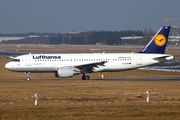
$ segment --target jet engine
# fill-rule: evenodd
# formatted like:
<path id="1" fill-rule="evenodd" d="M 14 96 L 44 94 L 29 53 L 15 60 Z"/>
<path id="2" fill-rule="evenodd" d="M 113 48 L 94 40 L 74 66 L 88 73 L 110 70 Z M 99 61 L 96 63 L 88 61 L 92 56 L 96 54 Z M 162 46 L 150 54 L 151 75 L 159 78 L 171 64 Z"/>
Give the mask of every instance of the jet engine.
<path id="1" fill-rule="evenodd" d="M 55 72 L 55 77 L 62 78 L 64 78 L 73 77 L 74 73 L 73 68 L 59 68 L 57 72 Z"/>

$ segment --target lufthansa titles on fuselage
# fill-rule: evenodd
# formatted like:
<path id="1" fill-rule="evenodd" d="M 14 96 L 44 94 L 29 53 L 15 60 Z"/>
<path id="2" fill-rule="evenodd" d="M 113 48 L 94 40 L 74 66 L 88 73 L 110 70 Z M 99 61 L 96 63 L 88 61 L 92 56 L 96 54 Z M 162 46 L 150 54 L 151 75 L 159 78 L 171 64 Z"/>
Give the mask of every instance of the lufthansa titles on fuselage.
<path id="1" fill-rule="evenodd" d="M 33 54 L 33 59 L 61 59 L 61 56 L 55 55 L 36 55 L 38 56 L 34 55 Z"/>

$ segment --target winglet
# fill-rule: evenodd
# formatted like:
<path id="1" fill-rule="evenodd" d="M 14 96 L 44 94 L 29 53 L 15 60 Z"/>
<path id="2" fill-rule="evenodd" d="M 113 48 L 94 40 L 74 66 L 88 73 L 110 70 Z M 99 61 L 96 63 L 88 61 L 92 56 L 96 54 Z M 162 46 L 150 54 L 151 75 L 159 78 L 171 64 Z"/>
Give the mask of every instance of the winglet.
<path id="1" fill-rule="evenodd" d="M 147 45 L 146 47 L 142 49 L 139 53 L 151 53 L 164 54 L 165 52 L 166 47 L 167 45 L 168 39 L 170 28 L 170 26 L 163 26 L 165 27 L 161 27 L 159 30 Z"/>

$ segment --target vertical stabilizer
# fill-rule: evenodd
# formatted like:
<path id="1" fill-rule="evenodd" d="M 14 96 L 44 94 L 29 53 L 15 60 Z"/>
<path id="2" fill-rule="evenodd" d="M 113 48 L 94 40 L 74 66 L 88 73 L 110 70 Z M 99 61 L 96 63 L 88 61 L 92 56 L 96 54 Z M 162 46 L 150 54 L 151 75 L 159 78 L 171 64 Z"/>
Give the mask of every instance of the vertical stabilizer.
<path id="1" fill-rule="evenodd" d="M 147 45 L 146 47 L 142 49 L 139 53 L 151 53 L 164 54 L 165 52 L 166 47 L 167 45 L 168 39 L 170 28 L 170 26 L 163 26 L 165 27 L 161 27 L 159 30 Z"/>

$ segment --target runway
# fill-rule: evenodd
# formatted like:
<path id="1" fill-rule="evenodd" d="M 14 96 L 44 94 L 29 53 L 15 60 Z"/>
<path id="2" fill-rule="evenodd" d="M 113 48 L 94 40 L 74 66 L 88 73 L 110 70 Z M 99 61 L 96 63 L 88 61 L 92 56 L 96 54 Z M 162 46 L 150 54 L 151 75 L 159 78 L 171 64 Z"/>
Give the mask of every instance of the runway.
<path id="1" fill-rule="evenodd" d="M 90 79 L 93 80 L 102 80 L 107 81 L 105 80 L 110 81 L 145 81 L 143 82 L 150 81 L 155 81 L 159 82 L 168 81 L 175 81 L 173 82 L 178 81 L 179 82 L 180 81 L 180 77 L 176 77 L 178 78 L 111 78 L 105 79 L 107 78 L 101 79 Z"/>
<path id="2" fill-rule="evenodd" d="M 142 70 L 157 70 L 161 71 L 174 72 L 180 72 L 180 62 L 176 62 L 168 61 L 167 62 L 161 63 L 154 65 L 146 67 L 140 68 Z"/>

